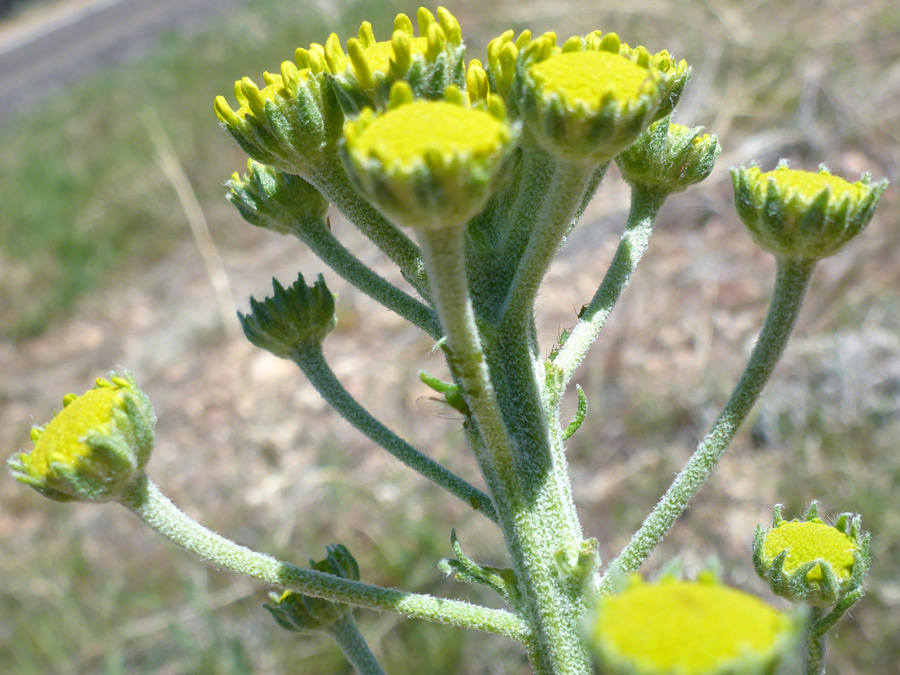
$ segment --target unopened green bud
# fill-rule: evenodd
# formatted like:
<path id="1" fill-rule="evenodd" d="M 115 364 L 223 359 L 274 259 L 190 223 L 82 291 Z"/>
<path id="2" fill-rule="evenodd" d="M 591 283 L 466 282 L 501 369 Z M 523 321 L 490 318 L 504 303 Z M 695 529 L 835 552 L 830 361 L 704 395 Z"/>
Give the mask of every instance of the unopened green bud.
<path id="1" fill-rule="evenodd" d="M 562 48 L 553 46 L 549 38 L 541 38 L 528 45 L 519 59 L 521 93 L 515 96 L 525 124 L 546 150 L 569 161 L 585 164 L 599 165 L 611 159 L 631 144 L 652 122 L 665 97 L 671 76 L 652 66 L 645 51 L 632 58 L 619 54 L 621 44 L 614 34 L 594 39 L 575 38 L 566 42 Z"/>
<path id="2" fill-rule="evenodd" d="M 680 192 L 708 177 L 721 150 L 716 137 L 703 133 L 703 127 L 690 128 L 679 124 L 672 124 L 669 117 L 655 123 L 639 137 L 637 141 L 617 157 L 616 161 L 624 180 L 633 185 L 638 185 L 667 194 Z"/>
<path id="3" fill-rule="evenodd" d="M 150 401 L 138 387 L 130 373 L 119 376 L 112 374 L 109 380 L 98 377 L 95 387 L 81 395 L 69 394 L 63 398 L 63 409 L 45 426 L 32 428 L 31 437 L 35 448 L 29 453 L 16 453 L 8 462 L 11 472 L 16 479 L 55 501 L 77 501 L 106 502 L 114 500 L 141 474 L 149 459 L 153 446 L 156 417 Z"/>
<path id="4" fill-rule="evenodd" d="M 299 177 L 249 159 L 248 173 L 241 177 L 236 171 L 226 185 L 229 190 L 227 198 L 238 210 L 246 221 L 256 226 L 283 234 L 292 234 L 309 222 L 321 223 L 330 204 L 312 185 Z"/>
<path id="5" fill-rule="evenodd" d="M 422 7 L 417 11 L 418 37 L 414 34 L 412 22 L 404 13 L 397 16 L 394 23 L 394 30 L 390 40 L 376 41 L 370 22 L 363 22 L 357 38 L 348 39 L 346 55 L 336 34 L 331 35 L 324 46 L 330 74 L 341 105 L 347 114 L 358 114 L 364 107 L 384 108 L 389 99 L 391 88 L 396 81 L 406 81 L 417 98 L 440 99 L 448 86 L 453 85 L 461 88 L 465 86 L 465 53 L 460 25 L 454 16 L 443 7 L 439 8 L 437 18 L 426 8 Z"/>
<path id="6" fill-rule="evenodd" d="M 501 169 L 512 154 L 519 130 L 507 123 L 503 104 L 499 98 L 493 98 L 487 107 L 469 107 L 464 94 L 454 87 L 449 88 L 443 101 L 413 100 L 412 91 L 405 82 L 397 82 L 392 90 L 390 108 L 381 114 L 367 108 L 357 119 L 347 123 L 341 148 L 342 159 L 352 180 L 367 197 L 392 220 L 402 226 L 432 229 L 462 225 L 482 210 L 500 177 Z"/>
<path id="7" fill-rule="evenodd" d="M 869 565 L 869 534 L 861 531 L 860 516 L 848 513 L 842 514 L 833 527 L 819 518 L 817 506 L 813 501 L 802 520 L 783 521 L 779 505 L 775 507 L 772 529 L 757 527 L 753 548 L 753 560 L 757 573 L 772 588 L 773 592 L 794 602 L 803 602 L 816 606 L 825 607 L 833 605 L 861 588 Z"/>
<path id="8" fill-rule="evenodd" d="M 256 346 L 266 350 L 279 357 L 290 359 L 299 351 L 308 346 L 320 344 L 336 324 L 334 297 L 326 286 L 324 279 L 321 274 L 313 286 L 307 286 L 301 273 L 293 285 L 285 290 L 277 280 L 273 279 L 274 295 L 261 302 L 251 297 L 251 313 L 246 315 L 237 313 L 247 339 Z"/>
<path id="9" fill-rule="evenodd" d="M 877 203 L 886 186 L 886 181 L 872 183 L 870 175 L 864 174 L 858 182 L 852 183 L 833 175 L 824 166 L 816 173 L 789 169 L 786 163 L 781 163 L 774 171 L 764 173 L 756 166 L 732 168 L 731 172 L 734 185 L 736 209 L 755 242 L 768 251 L 781 258 L 816 260 L 833 255 L 867 226 L 874 214 Z"/>
<path id="10" fill-rule="evenodd" d="M 624 591 L 599 597 L 588 640 L 596 659 L 599 675 L 791 675 L 797 672 L 796 655 L 803 625 L 800 616 L 782 613 L 754 596 L 718 583 L 708 574 L 699 581 L 686 581 L 668 577 L 654 583 L 646 583 L 633 576 Z"/>
<path id="11" fill-rule="evenodd" d="M 274 593 L 270 595 L 273 605 L 263 605 L 282 628 L 290 631 L 301 632 L 327 629 L 352 610 L 345 604 L 307 596 L 293 591 L 286 591 L 280 595 Z M 310 560 L 310 565 L 312 569 L 355 581 L 360 579 L 358 564 L 345 546 L 339 544 L 329 546 L 327 557 L 317 562 Z"/>

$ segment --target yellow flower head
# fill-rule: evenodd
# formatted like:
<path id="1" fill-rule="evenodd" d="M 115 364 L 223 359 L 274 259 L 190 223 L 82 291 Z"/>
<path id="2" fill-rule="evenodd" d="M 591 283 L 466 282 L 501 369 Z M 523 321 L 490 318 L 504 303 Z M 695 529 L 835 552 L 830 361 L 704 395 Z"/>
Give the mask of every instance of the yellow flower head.
<path id="1" fill-rule="evenodd" d="M 590 638 L 601 674 L 606 675 L 768 675 L 791 663 L 799 632 L 796 618 L 778 611 L 755 597 L 711 580 L 691 581 L 666 578 L 656 583 L 645 583 L 636 578 L 623 592 L 601 597 L 598 602 Z"/>
<path id="2" fill-rule="evenodd" d="M 754 540 L 754 565 L 761 578 L 768 583 L 775 593 L 794 601 L 801 601 L 820 606 L 832 605 L 846 595 L 860 588 L 868 567 L 868 534 L 861 532 L 859 515 L 842 514 L 834 527 L 819 519 L 817 505 L 813 502 L 802 520 L 782 520 L 780 507 L 776 507 L 773 526 L 770 530 L 758 527 Z"/>
<path id="3" fill-rule="evenodd" d="M 615 34 L 600 36 L 595 33 L 587 38 L 572 37 L 560 48 L 547 36 L 531 41 L 519 58 L 517 80 L 521 92 L 512 95 L 529 129 L 547 150 L 570 161 L 593 164 L 606 162 L 630 145 L 652 122 L 666 95 L 672 76 L 652 66 L 650 56 L 645 49 L 626 56 L 620 53 L 621 44 Z"/>
<path id="4" fill-rule="evenodd" d="M 103 502 L 113 500 L 142 472 L 150 456 L 154 440 L 153 430 L 156 420 L 151 404 L 129 373 L 119 376 L 113 375 L 109 380 L 97 378 L 95 388 L 80 396 L 70 394 L 63 398 L 63 408 L 45 427 L 34 427 L 30 435 L 35 446 L 30 453 L 18 453 L 9 460 L 10 469 L 15 478 L 49 498 L 58 501 L 90 501 Z"/>
<path id="5" fill-rule="evenodd" d="M 217 96 L 214 105 L 215 113 L 221 124 L 251 158 L 292 174 L 310 177 L 322 162 L 331 158 L 343 123 L 343 115 L 334 96 L 324 82 L 326 65 L 323 48 L 319 45 L 312 45 L 309 50 L 297 49 L 297 63 L 286 61 L 281 64 L 279 73 L 263 73 L 264 85 L 261 90 L 252 79 L 246 76 L 235 83 L 234 96 L 239 106 L 234 111 L 224 96 Z"/>
<path id="6" fill-rule="evenodd" d="M 345 127 L 342 154 L 350 176 L 367 196 L 397 224 L 413 227 L 435 228 L 461 225 L 480 211 L 490 196 L 501 166 L 510 155 L 517 137 L 516 129 L 506 122 L 503 103 L 493 98 L 488 106 L 468 107 L 465 94 L 452 86 L 441 101 L 414 100 L 410 87 L 404 81 L 394 84 L 389 109 L 379 114 L 369 108 Z"/>
<path id="7" fill-rule="evenodd" d="M 734 185 L 736 209 L 755 242 L 778 257 L 815 260 L 833 255 L 867 226 L 873 216 L 878 201 L 887 184 L 883 181 L 873 184 L 869 175 L 865 173 L 858 182 L 852 183 L 833 175 L 824 166 L 816 173 L 790 169 L 783 161 L 775 170 L 763 173 L 757 166 L 732 168 L 732 177 Z"/>
<path id="8" fill-rule="evenodd" d="M 465 70 L 461 28 L 455 17 L 445 8 L 439 6 L 436 17 L 426 8 L 420 7 L 417 13 L 418 33 L 416 37 L 410 18 L 404 14 L 396 15 L 391 40 L 377 41 L 369 21 L 362 24 L 357 38 L 348 39 L 346 54 L 337 35 L 332 33 L 326 42 L 324 52 L 328 71 L 333 77 L 341 104 L 347 114 L 355 114 L 368 105 L 379 109 L 387 103 L 391 87 L 398 80 L 406 80 L 416 96 L 432 99 L 439 98 L 450 84 L 464 87 Z"/>

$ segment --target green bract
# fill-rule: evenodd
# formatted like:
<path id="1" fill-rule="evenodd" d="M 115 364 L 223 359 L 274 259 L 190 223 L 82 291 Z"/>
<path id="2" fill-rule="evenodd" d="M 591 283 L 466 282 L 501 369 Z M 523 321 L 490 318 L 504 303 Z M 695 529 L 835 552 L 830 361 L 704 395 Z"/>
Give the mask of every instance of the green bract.
<path id="1" fill-rule="evenodd" d="M 400 81 L 392 89 L 390 107 L 381 114 L 367 108 L 357 119 L 347 123 L 341 148 L 344 163 L 352 180 L 390 219 L 403 226 L 432 229 L 462 225 L 481 210 L 491 195 L 505 161 L 510 157 L 518 135 L 516 128 L 506 122 L 503 103 L 493 98 L 488 108 L 469 107 L 462 93 L 451 86 L 442 101 L 414 100 L 409 86 Z"/>
<path id="2" fill-rule="evenodd" d="M 753 561 L 757 572 L 776 594 L 795 602 L 804 602 L 821 607 L 831 606 L 861 589 L 869 564 L 869 534 L 861 531 L 860 516 L 848 513 L 842 514 L 834 527 L 819 519 L 817 505 L 813 501 L 802 520 L 785 521 L 782 517 L 780 506 L 775 507 L 772 529 L 758 527 L 754 538 Z"/>
<path id="3" fill-rule="evenodd" d="M 311 286 L 307 286 L 301 274 L 293 285 L 285 289 L 277 280 L 273 279 L 274 294 L 261 302 L 251 297 L 251 314 L 238 314 L 244 333 L 253 344 L 281 358 L 291 359 L 297 352 L 305 347 L 320 344 L 336 324 L 334 297 L 328 289 L 322 276 Z"/>
<path id="4" fill-rule="evenodd" d="M 291 591 L 286 591 L 281 594 L 270 594 L 273 605 L 264 605 L 279 625 L 286 630 L 298 632 L 318 630 L 325 630 L 349 613 L 351 608 L 347 604 L 333 602 L 312 597 Z M 339 544 L 327 546 L 327 557 L 319 561 L 310 560 L 310 568 L 342 578 L 358 581 L 360 577 L 360 571 L 356 561 L 345 546 Z"/>
<path id="5" fill-rule="evenodd" d="M 627 182 L 667 194 L 682 191 L 708 177 L 721 150 L 716 137 L 703 133 L 703 127 L 690 127 L 672 123 L 668 117 L 655 123 L 639 137 L 637 141 L 615 159 L 622 175 Z"/>
<path id="6" fill-rule="evenodd" d="M 30 435 L 35 447 L 30 453 L 15 454 L 9 461 L 10 470 L 16 479 L 55 501 L 83 501 L 104 502 L 114 500 L 140 475 L 148 461 L 153 447 L 156 417 L 149 399 L 138 387 L 130 373 L 119 376 L 112 374 L 109 380 L 101 378 L 96 380 L 96 386 L 82 395 L 69 394 L 62 399 L 64 407 L 46 426 L 33 428 Z"/>
<path id="7" fill-rule="evenodd" d="M 887 184 L 885 180 L 872 184 L 870 175 L 865 173 L 857 183 L 851 183 L 831 174 L 824 166 L 816 173 L 790 169 L 786 163 L 782 163 L 773 171 L 764 173 L 756 166 L 732 168 L 735 203 L 738 213 L 756 243 L 778 257 L 815 260 L 833 255 L 866 227 L 874 214 L 879 199 Z"/>

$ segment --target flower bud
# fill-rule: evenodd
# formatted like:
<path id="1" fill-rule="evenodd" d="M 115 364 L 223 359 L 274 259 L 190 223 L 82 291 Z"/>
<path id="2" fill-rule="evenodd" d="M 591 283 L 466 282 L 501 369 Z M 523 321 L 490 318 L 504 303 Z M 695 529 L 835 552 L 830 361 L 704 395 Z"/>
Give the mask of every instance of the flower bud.
<path id="1" fill-rule="evenodd" d="M 274 294 L 260 303 L 254 298 L 250 299 L 251 314 L 238 314 L 244 333 L 251 343 L 281 358 L 291 359 L 303 347 L 320 344 L 336 324 L 334 297 L 326 286 L 324 279 L 321 274 L 313 286 L 307 286 L 301 273 L 293 285 L 285 290 L 277 280 L 273 279 Z"/>
<path id="2" fill-rule="evenodd" d="M 767 675 L 795 673 L 797 645 L 802 633 L 802 624 L 798 616 L 782 613 L 753 596 L 721 584 L 708 576 L 698 581 L 686 581 L 668 577 L 654 583 L 646 583 L 633 576 L 625 590 L 599 598 L 589 637 L 600 675 Z"/>
<path id="3" fill-rule="evenodd" d="M 651 124 L 667 93 L 672 76 L 652 66 L 646 50 L 628 56 L 620 54 L 621 43 L 614 33 L 601 38 L 593 33 L 591 39 L 571 38 L 560 49 L 547 37 L 532 41 L 519 57 L 517 81 L 520 92 L 513 95 L 527 127 L 546 150 L 569 161 L 597 165 L 609 160 L 626 148 Z"/>
<path id="4" fill-rule="evenodd" d="M 365 21 L 360 29 L 358 38 L 348 39 L 346 55 L 336 34 L 331 35 L 325 45 L 325 55 L 340 103 L 347 114 L 357 114 L 365 107 L 384 108 L 388 102 L 392 85 L 398 81 L 406 81 L 417 98 L 440 99 L 447 87 L 453 84 L 460 88 L 465 86 L 465 53 L 460 25 L 454 16 L 443 7 L 439 8 L 437 18 L 426 8 L 422 7 L 417 11 L 418 37 L 414 34 L 412 22 L 404 13 L 396 16 L 392 38 L 387 41 L 376 41 L 371 24 Z"/>
<path id="5" fill-rule="evenodd" d="M 234 111 L 223 96 L 216 97 L 214 109 L 221 124 L 249 156 L 256 160 L 292 174 L 310 177 L 320 164 L 330 160 L 343 123 L 343 115 L 321 69 L 324 64 L 318 49 L 298 50 L 298 62 L 306 64 L 300 68 L 289 60 L 282 63 L 280 74 L 264 74 L 266 85 L 262 90 L 249 78 L 245 77 L 235 83 L 234 95 L 240 106 Z"/>
<path id="6" fill-rule="evenodd" d="M 229 190 L 227 198 L 238 210 L 246 221 L 256 226 L 283 234 L 293 234 L 306 223 L 313 222 L 322 224 L 329 205 L 328 201 L 311 185 L 298 176 L 286 173 L 254 161 L 248 160 L 248 173 L 241 177 L 236 171 L 226 185 Z"/>
<path id="7" fill-rule="evenodd" d="M 130 373 L 119 376 L 112 374 L 109 380 L 98 378 L 95 387 L 81 395 L 69 394 L 63 398 L 63 408 L 46 426 L 33 428 L 30 435 L 35 447 L 30 453 L 17 453 L 8 461 L 11 472 L 16 479 L 33 488 L 49 499 L 62 502 L 73 501 L 105 502 L 114 500 L 140 475 L 148 461 L 153 447 L 156 417 L 150 401 L 138 387 Z"/>
<path id="8" fill-rule="evenodd" d="M 852 183 L 831 174 L 823 165 L 817 173 L 789 169 L 783 161 L 774 171 L 764 173 L 756 166 L 732 168 L 731 172 L 734 185 L 736 209 L 755 242 L 776 256 L 785 258 L 815 260 L 834 255 L 851 239 L 865 229 L 874 214 L 877 203 L 887 184 L 883 181 L 872 184 L 870 174 L 863 174 L 858 182 Z"/>
<path id="9" fill-rule="evenodd" d="M 757 573 L 772 588 L 773 592 L 794 602 L 805 602 L 815 606 L 828 607 L 861 588 L 869 565 L 869 534 L 861 531 L 860 516 L 847 513 L 841 515 L 834 527 L 818 518 L 817 504 L 813 501 L 802 520 L 783 521 L 779 504 L 775 509 L 772 529 L 757 527 L 753 547 L 753 560 Z"/>
<path id="10" fill-rule="evenodd" d="M 486 107 L 468 107 L 464 93 L 452 86 L 441 101 L 414 100 L 410 87 L 404 82 L 397 82 L 391 92 L 391 103 L 387 111 L 380 113 L 367 109 L 356 119 L 347 123 L 340 149 L 348 174 L 360 190 L 393 221 L 402 226 L 429 228 L 453 227 L 463 224 L 482 210 L 498 181 L 502 168 L 511 155 L 518 135 L 518 127 L 511 127 L 506 121 L 504 106 L 499 98 L 493 98 Z"/>
<path id="11" fill-rule="evenodd" d="M 300 632 L 327 629 L 350 612 L 351 608 L 345 604 L 307 596 L 293 591 L 286 591 L 280 595 L 274 593 L 270 595 L 274 605 L 263 605 L 281 627 L 289 631 Z M 318 562 L 310 560 L 310 565 L 312 569 L 348 579 L 358 581 L 360 577 L 358 565 L 346 547 L 339 544 L 329 546 L 327 550 L 328 554 L 326 558 Z"/>
<path id="12" fill-rule="evenodd" d="M 624 180 L 633 185 L 638 185 L 667 194 L 680 192 L 708 177 L 721 150 L 716 137 L 702 133 L 703 127 L 689 128 L 679 124 L 672 124 L 668 117 L 653 124 L 626 150 L 619 155 L 616 160 Z"/>

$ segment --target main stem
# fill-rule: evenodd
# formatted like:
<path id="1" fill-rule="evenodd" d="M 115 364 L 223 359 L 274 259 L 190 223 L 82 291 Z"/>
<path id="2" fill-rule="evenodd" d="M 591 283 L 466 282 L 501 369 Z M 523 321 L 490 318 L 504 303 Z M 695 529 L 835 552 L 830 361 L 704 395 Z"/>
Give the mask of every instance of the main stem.
<path id="1" fill-rule="evenodd" d="M 525 333 L 513 337 L 486 325 L 489 335 L 482 335 L 475 319 L 468 288 L 464 249 L 464 227 L 418 231 L 434 302 L 446 334 L 448 359 L 453 376 L 458 380 L 477 427 L 479 442 L 473 447 L 494 502 L 513 565 L 525 615 L 535 637 L 528 652 L 535 672 L 541 675 L 591 674 L 591 665 L 580 638 L 581 596 L 572 589 L 572 575 L 557 565 L 559 558 L 567 559 L 582 543 L 570 496 L 562 494 L 553 471 L 554 455 L 545 429 L 545 414 L 530 357 Z M 537 416 L 526 424 L 522 418 L 530 414 Z M 483 340 L 491 347 L 486 353 Z"/>
<path id="2" fill-rule="evenodd" d="M 310 596 L 376 610 L 387 611 L 455 626 L 482 630 L 504 636 L 526 644 L 531 642 L 530 629 L 520 618 L 506 611 L 486 608 L 460 601 L 380 587 L 310 569 L 301 568 L 239 545 L 206 528 L 190 518 L 174 504 L 142 473 L 120 498 L 120 503 L 153 529 L 176 545 L 195 554 L 209 564 L 265 583 L 276 588 L 290 590 Z"/>
<path id="3" fill-rule="evenodd" d="M 609 572 L 616 570 L 624 574 L 635 572 L 649 556 L 709 477 L 756 401 L 785 348 L 796 321 L 815 263 L 811 260 L 779 259 L 772 301 L 763 328 L 746 367 L 728 402 L 708 433 L 683 469 L 626 547 L 610 565 L 605 576 L 599 582 L 600 592 L 610 591 L 613 577 Z"/>

